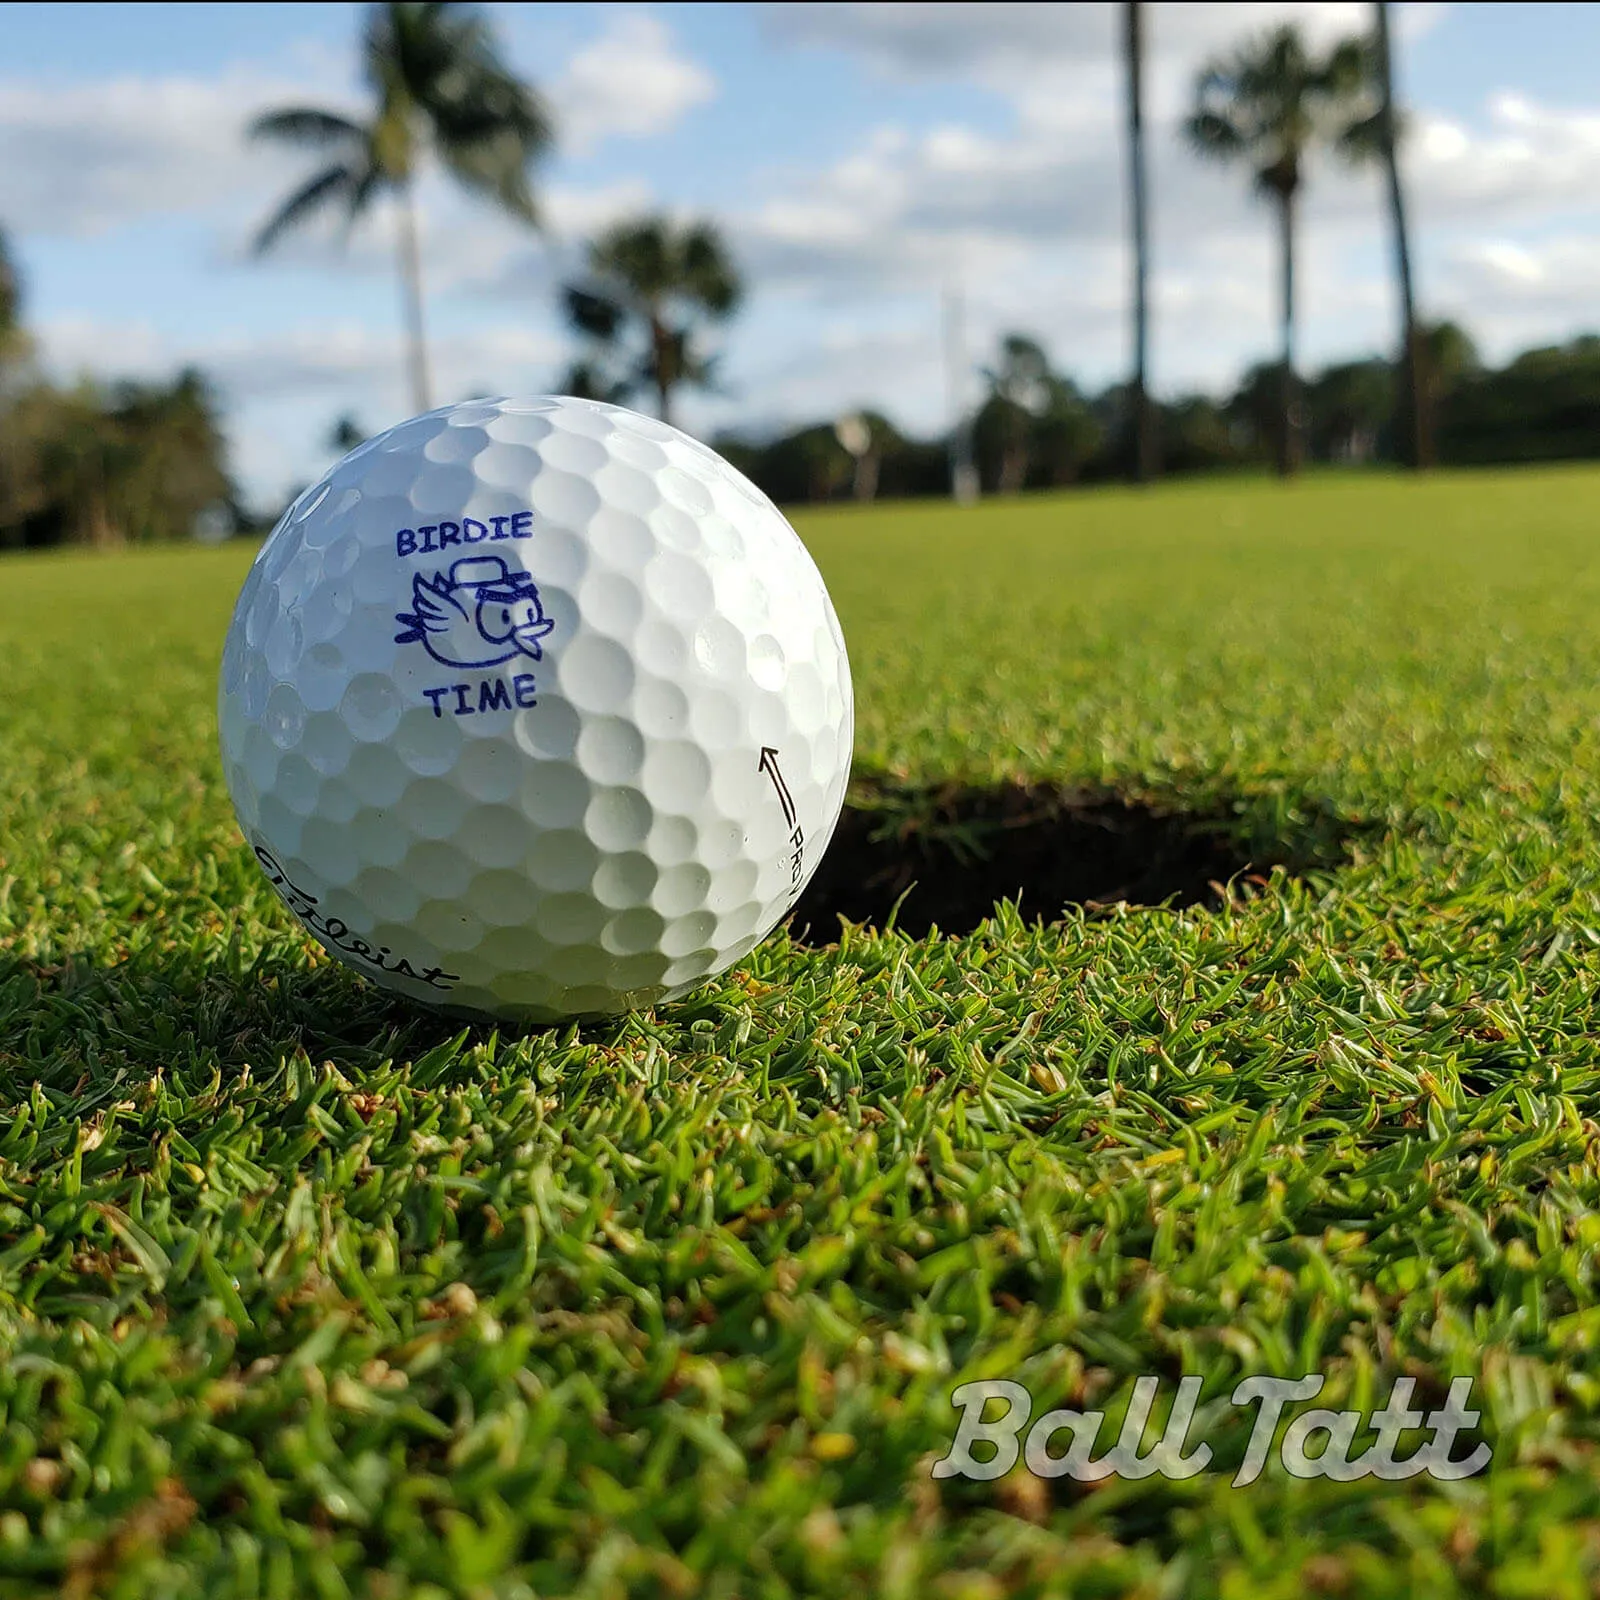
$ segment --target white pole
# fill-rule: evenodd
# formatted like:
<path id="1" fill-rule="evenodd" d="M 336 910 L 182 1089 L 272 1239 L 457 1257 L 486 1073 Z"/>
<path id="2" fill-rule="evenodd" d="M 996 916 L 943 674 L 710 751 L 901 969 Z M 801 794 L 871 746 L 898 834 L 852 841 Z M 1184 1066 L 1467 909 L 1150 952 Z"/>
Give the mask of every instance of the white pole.
<path id="1" fill-rule="evenodd" d="M 953 497 L 958 504 L 971 504 L 979 498 L 979 478 L 973 459 L 972 419 L 969 397 L 968 366 L 965 343 L 963 294 L 958 287 L 948 287 L 944 296 L 944 346 L 948 408 L 951 420 L 951 477 Z"/>

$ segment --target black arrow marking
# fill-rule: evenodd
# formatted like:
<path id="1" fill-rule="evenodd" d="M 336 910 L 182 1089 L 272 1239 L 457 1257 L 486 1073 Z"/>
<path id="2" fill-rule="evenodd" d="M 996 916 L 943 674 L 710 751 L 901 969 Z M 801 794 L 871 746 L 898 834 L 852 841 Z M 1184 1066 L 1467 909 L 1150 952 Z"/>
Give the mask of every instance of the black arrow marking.
<path id="1" fill-rule="evenodd" d="M 793 827 L 796 817 L 796 810 L 791 796 L 778 765 L 778 750 L 773 747 L 762 747 L 757 769 L 765 771 L 772 780 L 785 816 L 786 824 Z"/>

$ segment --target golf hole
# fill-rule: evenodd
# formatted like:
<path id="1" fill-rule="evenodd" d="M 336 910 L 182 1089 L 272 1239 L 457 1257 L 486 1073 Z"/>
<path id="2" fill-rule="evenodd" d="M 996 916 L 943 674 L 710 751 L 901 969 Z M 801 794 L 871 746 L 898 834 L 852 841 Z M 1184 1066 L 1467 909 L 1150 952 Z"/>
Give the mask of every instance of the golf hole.
<path id="1" fill-rule="evenodd" d="M 1346 863 L 1352 842 L 1375 826 L 1314 805 L 1290 809 L 1284 822 L 1278 797 L 1236 797 L 1202 809 L 1178 809 L 1120 795 L 1016 783 L 986 788 L 957 786 L 917 789 L 872 781 L 855 785 L 827 853 L 789 918 L 797 942 L 822 945 L 837 938 L 840 918 L 881 929 L 890 924 L 913 936 L 968 933 L 993 914 L 999 900 L 1018 899 L 1024 919 L 1054 921 L 1069 907 L 1218 905 L 1228 895 L 1265 889 L 1276 866 L 1295 874 Z"/>

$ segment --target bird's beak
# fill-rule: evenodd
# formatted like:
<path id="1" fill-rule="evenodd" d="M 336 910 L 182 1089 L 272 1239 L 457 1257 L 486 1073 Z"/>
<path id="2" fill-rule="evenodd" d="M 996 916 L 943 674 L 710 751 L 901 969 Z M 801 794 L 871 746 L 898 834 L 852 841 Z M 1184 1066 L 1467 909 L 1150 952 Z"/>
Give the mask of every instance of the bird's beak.
<path id="1" fill-rule="evenodd" d="M 542 653 L 538 641 L 552 631 L 555 622 L 548 618 L 542 618 L 515 628 L 512 635 L 518 647 L 536 658 Z"/>

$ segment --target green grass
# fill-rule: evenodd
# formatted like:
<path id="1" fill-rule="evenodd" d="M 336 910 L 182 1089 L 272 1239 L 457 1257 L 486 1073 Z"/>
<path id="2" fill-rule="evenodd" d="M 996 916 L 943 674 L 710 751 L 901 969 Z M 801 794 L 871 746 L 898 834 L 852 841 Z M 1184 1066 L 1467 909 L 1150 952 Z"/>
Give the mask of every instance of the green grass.
<path id="1" fill-rule="evenodd" d="M 609 1026 L 498 1035 L 409 1012 L 320 956 L 274 899 L 235 834 L 213 748 L 214 670 L 247 551 L 7 560 L 0 587 L 0 1593 L 275 1595 L 889 1595 L 1580 1595 L 1600 1578 L 1600 1289 L 1600 474 L 1583 471 L 1107 492 L 958 511 L 922 505 L 805 518 L 849 635 L 859 694 L 858 770 L 908 781 L 1049 779 L 1235 812 L 1242 835 L 1285 834 L 1329 814 L 1366 824 L 1350 866 L 1261 888 L 1215 911 L 1140 910 L 1037 927 L 1008 910 L 961 940 L 848 932 L 835 948 L 798 949 L 779 936 L 689 1001 Z M 1020 1377 L 1045 1406 L 1099 1403 L 1116 1419 L 1138 1374 L 1200 1374 L 1218 1467 L 1238 1464 L 1249 1422 L 1225 1403 L 1242 1375 L 1326 1373 L 1320 1405 L 1374 1407 L 1402 1373 L 1434 1404 L 1453 1375 L 1472 1375 L 1493 1468 L 1462 1483 L 1185 1480 L 934 1482 L 964 1379 Z"/>

